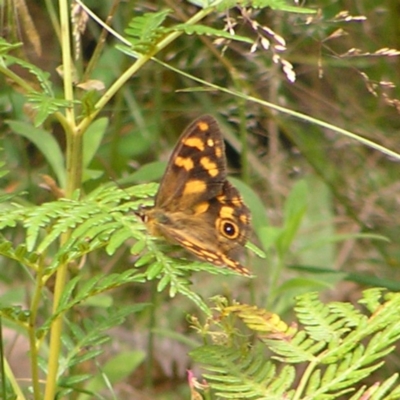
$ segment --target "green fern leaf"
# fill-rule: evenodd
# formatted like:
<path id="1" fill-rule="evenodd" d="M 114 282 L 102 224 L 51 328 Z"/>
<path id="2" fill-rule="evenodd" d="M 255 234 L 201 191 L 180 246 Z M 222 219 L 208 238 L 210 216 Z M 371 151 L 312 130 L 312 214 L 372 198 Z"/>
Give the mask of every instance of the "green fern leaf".
<path id="1" fill-rule="evenodd" d="M 72 102 L 62 99 L 57 99 L 50 96 L 46 93 L 33 92 L 27 95 L 28 102 L 32 104 L 32 109 L 36 110 L 36 114 L 34 118 L 34 126 L 37 127 L 41 125 L 48 117 L 61 109 L 64 109 L 72 106 L 74 104 Z M 80 102 L 75 101 L 76 105 Z"/>
<path id="2" fill-rule="evenodd" d="M 54 97 L 54 93 L 52 88 L 52 84 L 50 78 L 50 73 L 42 70 L 36 66 L 24 60 L 9 55 L 5 55 L 4 58 L 8 64 L 16 64 L 26 69 L 33 75 L 36 77 L 43 91 L 49 96 L 53 98 Z"/>
<path id="3" fill-rule="evenodd" d="M 171 275 L 167 274 L 164 274 L 159 281 L 157 285 L 157 289 L 160 293 L 161 292 L 170 284 L 171 284 L 172 279 Z M 174 285 L 173 287 L 171 286 L 170 296 L 173 297 L 176 295 L 178 285 Z M 164 266 L 163 264 L 163 268 L 164 270 Z"/>
<path id="4" fill-rule="evenodd" d="M 138 240 L 130 249 L 130 253 L 133 255 L 137 255 L 143 251 L 146 245 L 146 239 L 143 235 L 143 237 L 138 239 Z"/>
<path id="5" fill-rule="evenodd" d="M 148 269 L 147 270 L 147 275 L 149 279 L 153 279 L 158 276 L 163 267 L 162 263 L 160 262 L 156 262 L 158 263 L 152 263 Z M 148 253 L 139 258 L 140 259 L 135 262 L 136 267 L 140 267 L 145 265 L 149 263 L 155 259 L 155 255 L 152 253 Z"/>
<path id="6" fill-rule="evenodd" d="M 51 223 L 53 217 L 57 216 L 57 211 L 56 209 L 60 206 L 60 202 L 48 202 L 50 203 L 45 203 L 38 207 L 33 208 L 28 211 L 26 217 L 24 221 L 24 225 L 27 229 L 26 240 L 26 245 L 28 250 L 31 251 L 33 250 L 37 242 L 40 231 Z"/>
<path id="7" fill-rule="evenodd" d="M 364 296 L 360 301 L 359 299 L 359 304 L 361 304 L 365 306 L 371 313 L 378 308 L 381 303 L 382 296 L 384 289 L 382 288 L 371 288 L 373 289 L 369 289 L 364 292 Z"/>
<path id="8" fill-rule="evenodd" d="M 132 237 L 132 233 L 130 229 L 126 227 L 124 227 L 124 228 L 117 230 L 113 233 L 112 233 L 110 238 L 106 247 L 106 251 L 108 255 L 112 255 L 121 244 L 127 240 Z"/>
<path id="9" fill-rule="evenodd" d="M 160 26 L 171 12 L 171 10 L 164 10 L 156 13 L 146 13 L 143 15 L 132 18 L 125 32 L 127 35 L 127 39 L 131 42 L 133 51 L 143 54 L 150 52 L 159 41 L 163 37 L 167 34 L 164 28 Z"/>
<path id="10" fill-rule="evenodd" d="M 271 392 L 277 395 L 283 396 L 284 394 L 290 398 L 289 394 L 289 390 L 294 381 L 296 377 L 296 371 L 294 367 L 289 365 L 285 365 L 282 369 L 279 374 L 277 374 L 271 382 L 270 387 Z M 264 361 L 264 365 L 266 364 Z"/>
<path id="11" fill-rule="evenodd" d="M 212 389 L 215 390 L 217 395 L 226 398 L 255 399 L 253 398 L 266 399 L 282 399 L 289 386 L 293 383 L 294 371 L 292 367 L 286 368 L 277 374 L 273 364 L 265 360 L 263 353 L 257 350 L 252 352 L 244 353 L 233 348 L 214 345 L 208 345 L 197 349 L 190 353 L 193 358 L 211 372 L 204 375 Z M 280 382 L 280 386 L 273 389 L 269 386 L 274 383 L 277 376 L 279 376 Z M 252 376 L 247 372 L 252 371 Z"/>
<path id="12" fill-rule="evenodd" d="M 26 209 L 18 205 L 14 204 L 12 206 L 8 207 L 4 210 L 5 212 L 0 213 L 0 229 L 3 229 L 7 227 L 15 227 L 20 220 L 21 220 L 24 215 L 26 211 Z"/>
<path id="13" fill-rule="evenodd" d="M 351 304 L 347 303 L 333 302 L 328 305 L 330 312 L 334 313 L 340 317 L 341 324 L 348 327 L 355 327 L 359 326 L 361 321 L 366 323 L 367 317 L 361 314 L 361 312 L 353 307 Z"/>
<path id="14" fill-rule="evenodd" d="M 200 295 L 195 292 L 194 291 L 189 289 L 189 282 L 185 282 L 177 287 L 176 287 L 180 294 L 181 294 L 189 299 L 201 310 L 206 314 L 204 315 L 211 315 L 211 311 L 210 309 L 203 300 Z"/>
<path id="15" fill-rule="evenodd" d="M 392 393 L 387 397 L 389 391 L 393 388 L 394 384 L 398 381 L 399 376 L 398 372 L 389 378 L 382 382 L 377 382 L 374 386 L 365 389 L 364 393 L 368 393 L 368 390 L 371 394 L 370 400 L 375 400 L 383 399 L 387 400 L 392 400 L 400 398 L 400 386 L 398 385 Z M 364 395 L 364 399 L 368 397 Z M 351 398 L 350 400 L 356 400 Z M 361 397 L 358 398 L 361 399 Z M 397 390 L 397 395 L 396 393 Z"/>
<path id="16" fill-rule="evenodd" d="M 97 348 L 101 345 L 110 340 L 110 337 L 105 331 L 122 323 L 128 315 L 143 309 L 143 307 L 134 306 L 132 307 L 126 307 L 119 309 L 112 308 L 108 311 L 107 315 L 101 316 L 93 323 L 86 320 L 83 321 L 83 328 L 75 324 L 71 323 L 67 325 L 70 332 L 70 336 L 64 335 L 62 342 L 66 345 L 67 353 L 64 359 L 60 361 L 60 376 L 62 376 L 63 372 L 68 370 L 72 367 L 80 364 L 96 357 L 102 353 L 102 349 Z M 59 383 L 65 384 L 65 380 L 61 379 Z M 80 382 L 80 376 L 76 375 L 76 379 Z M 74 375 L 69 377 L 73 380 L 74 382 Z M 82 349 L 87 349 L 83 353 Z"/>
<path id="17" fill-rule="evenodd" d="M 310 337 L 317 341 L 323 340 L 327 341 L 334 340 L 338 340 L 340 336 L 344 331 L 348 330 L 339 319 L 339 317 L 331 313 L 329 307 L 321 303 L 316 292 L 312 293 L 309 293 L 301 297 L 298 302 L 295 309 L 299 319 L 299 321 L 305 325 L 305 330 L 309 333 Z M 337 327 L 342 326 L 340 330 Z"/>
<path id="18" fill-rule="evenodd" d="M 304 331 L 300 331 L 295 334 L 291 340 L 273 339 L 262 338 L 263 342 L 268 345 L 275 354 L 274 358 L 287 363 L 297 363 L 309 361 L 315 361 L 315 356 L 326 347 L 326 341 L 314 341 L 310 339 Z"/>
<path id="19" fill-rule="evenodd" d="M 306 394 L 311 394 L 313 393 L 320 387 L 321 383 L 321 374 L 322 374 L 320 369 L 318 369 L 312 373 L 308 380 L 307 385 L 305 391 Z M 336 370 L 336 366 L 334 365 L 329 365 L 326 371 L 324 376 L 330 377 L 329 376 L 333 377 Z"/>

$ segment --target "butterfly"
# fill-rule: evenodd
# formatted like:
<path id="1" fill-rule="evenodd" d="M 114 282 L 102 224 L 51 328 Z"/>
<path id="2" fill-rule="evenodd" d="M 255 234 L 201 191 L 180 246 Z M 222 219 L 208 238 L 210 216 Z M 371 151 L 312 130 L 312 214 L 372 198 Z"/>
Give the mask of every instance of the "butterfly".
<path id="1" fill-rule="evenodd" d="M 198 258 L 219 266 L 226 266 L 244 275 L 250 275 L 249 271 L 238 261 L 250 231 L 250 211 L 243 201 L 238 191 L 227 179 L 227 169 L 224 143 L 222 134 L 216 121 L 213 117 L 206 115 L 194 121 L 182 134 L 170 158 L 155 198 L 154 206 L 141 211 L 141 217 L 151 235 L 165 237 L 168 241 L 179 244 Z"/>

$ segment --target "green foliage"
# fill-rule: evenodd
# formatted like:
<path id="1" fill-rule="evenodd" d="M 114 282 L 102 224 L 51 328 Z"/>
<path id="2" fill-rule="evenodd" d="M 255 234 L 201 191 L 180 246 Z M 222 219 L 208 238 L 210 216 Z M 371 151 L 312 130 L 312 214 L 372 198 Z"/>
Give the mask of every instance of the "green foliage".
<path id="1" fill-rule="evenodd" d="M 125 46 L 118 46 L 118 48 L 127 53 L 135 55 L 135 53 L 144 54 L 148 53 L 150 54 L 155 51 L 155 47 L 169 34 L 173 32 L 182 32 L 188 35 L 204 35 L 233 40 L 240 42 L 253 43 L 252 39 L 242 36 L 230 33 L 220 29 L 216 29 L 205 25 L 183 24 L 177 24 L 171 27 L 164 27 L 162 24 L 171 12 L 171 10 L 163 10 L 163 11 L 151 13 L 145 13 L 144 15 L 132 18 L 125 32 L 132 47 L 128 48 Z"/>
<path id="2" fill-rule="evenodd" d="M 309 293 L 297 299 L 296 313 L 303 329 L 286 325 L 277 316 L 260 309 L 240 304 L 229 306 L 219 302 L 216 329 L 222 329 L 225 333 L 233 330 L 234 316 L 244 322 L 252 334 L 256 334 L 260 343 L 252 346 L 244 339 L 226 340 L 222 343 L 213 326 L 207 326 L 208 335 L 214 343 L 205 345 L 195 350 L 191 354 L 203 367 L 207 371 L 204 375 L 209 386 L 219 398 L 264 399 L 336 399 L 345 394 L 353 393 L 352 399 L 360 399 L 368 393 L 374 393 L 373 399 L 394 399 L 400 389 L 398 374 L 394 374 L 384 382 L 366 385 L 362 382 L 383 364 L 383 358 L 395 350 L 394 344 L 400 339 L 400 323 L 396 317 L 400 306 L 400 295 L 375 289 L 365 291 L 359 304 L 368 304 L 368 309 L 363 312 L 349 304 L 332 302 L 326 305 L 320 302 L 316 293 Z M 272 353 L 272 357 L 268 356 L 268 351 Z"/>
<path id="3" fill-rule="evenodd" d="M 56 176 L 62 188 L 63 186 L 64 188 L 66 179 L 65 172 L 65 158 L 55 138 L 49 132 L 42 128 L 34 127 L 29 123 L 22 121 L 9 120 L 7 122 L 11 129 L 18 135 L 25 137 L 37 146 L 37 147 L 46 159 L 49 165 Z"/>
<path id="4" fill-rule="evenodd" d="M 150 13 L 146 13 L 142 16 L 134 17 L 130 22 L 127 29 L 125 31 L 129 39 L 132 44 L 133 50 L 143 54 L 151 52 L 159 40 L 166 35 L 166 29 L 160 26 L 171 12 L 169 9 L 158 12 Z"/>
<path id="5" fill-rule="evenodd" d="M 37 79 L 40 86 L 43 91 L 43 95 L 47 95 L 49 97 L 54 97 L 54 94 L 51 81 L 50 80 L 50 74 L 44 71 L 33 64 L 19 58 L 7 55 L 4 55 L 3 58 L 6 64 L 10 64 L 11 65 L 15 64 L 20 66 L 26 69 Z M 11 50 L 20 44 L 15 45 L 6 43 L 2 40 L 3 47 L 8 49 L 6 50 Z M 36 93 L 36 97 L 40 95 L 39 93 Z M 32 98 L 35 99 L 35 97 Z"/>
<path id="6" fill-rule="evenodd" d="M 147 389 L 143 397 L 184 399 L 198 397 L 197 389 L 204 388 L 205 399 L 400 399 L 395 346 L 399 339 L 399 297 L 376 289 L 365 292 L 357 307 L 338 301 L 322 304 L 311 291 L 337 288 L 333 298 L 354 298 L 356 289 L 343 281 L 398 290 L 398 209 L 398 171 L 390 158 L 400 159 L 396 153 L 398 110 L 395 61 L 398 32 L 398 10 L 387 2 L 362 4 L 370 27 L 366 30 L 355 4 L 348 13 L 341 2 L 321 0 L 300 8 L 282 0 L 202 1 L 147 3 L 124 1 L 108 10 L 108 2 L 97 2 L 92 11 L 83 3 L 70 8 L 67 0 L 60 0 L 58 16 L 51 1 L 33 7 L 10 7 L 4 15 L 17 11 L 17 21 L 9 21 L 0 40 L 0 73 L 3 79 L 0 97 L 2 159 L 0 167 L 2 182 L 0 222 L 0 313 L 5 331 L 18 335 L 30 349 L 16 369 L 11 364 L 10 337 L 3 338 L 0 374 L 2 398 L 49 400 L 57 398 L 125 398 L 119 392 L 118 382 L 141 381 L 133 390 Z M 231 172 L 242 172 L 236 183 L 252 211 L 254 235 L 246 265 L 255 275 L 250 281 L 236 276 L 229 270 L 188 260 L 182 250 L 150 237 L 135 212 L 149 204 L 158 187 L 154 184 L 119 189 L 108 177 L 131 184 L 158 180 L 165 167 L 167 152 L 186 122 L 204 112 L 218 116 L 226 139 Z M 190 361 L 184 358 L 190 348 L 194 359 L 204 365 L 206 382 L 200 384 L 189 374 L 189 386 L 182 374 Z M 242 301 L 229 306 L 219 299 L 213 315 L 206 298 L 221 292 Z M 283 322 L 292 319 L 294 298 L 301 293 L 295 309 L 300 326 Z M 30 380 L 15 375 L 21 364 L 28 364 Z M 188 330 L 186 317 L 189 313 L 197 334 Z M 15 25 L 24 32 L 22 37 L 9 35 Z M 203 326 L 197 322 L 203 314 L 207 320 Z M 170 388 L 159 377 L 160 369 Z"/>
<path id="7" fill-rule="evenodd" d="M 67 101 L 63 99 L 58 99 L 51 97 L 44 93 L 33 92 L 27 96 L 27 100 L 32 104 L 32 109 L 36 111 L 36 114 L 34 120 L 34 126 L 37 127 L 44 123 L 44 122 L 49 116 L 62 109 L 66 108 L 71 107 L 71 102 Z"/>

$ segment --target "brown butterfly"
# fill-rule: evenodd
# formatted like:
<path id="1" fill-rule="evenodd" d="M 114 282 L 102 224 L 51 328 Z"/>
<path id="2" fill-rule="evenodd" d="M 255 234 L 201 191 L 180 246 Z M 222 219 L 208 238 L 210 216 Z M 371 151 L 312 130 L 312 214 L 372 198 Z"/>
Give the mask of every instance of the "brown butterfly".
<path id="1" fill-rule="evenodd" d="M 163 236 L 170 241 L 179 244 L 199 258 L 219 266 L 226 266 L 244 275 L 250 275 L 249 271 L 239 263 L 238 258 L 246 242 L 250 227 L 250 213 L 243 201 L 237 189 L 228 182 L 226 174 L 226 165 L 225 148 L 221 132 L 215 119 L 210 116 L 203 116 L 192 123 L 182 134 L 172 154 L 156 195 L 154 207 L 143 210 L 141 216 L 151 234 L 157 236 Z"/>

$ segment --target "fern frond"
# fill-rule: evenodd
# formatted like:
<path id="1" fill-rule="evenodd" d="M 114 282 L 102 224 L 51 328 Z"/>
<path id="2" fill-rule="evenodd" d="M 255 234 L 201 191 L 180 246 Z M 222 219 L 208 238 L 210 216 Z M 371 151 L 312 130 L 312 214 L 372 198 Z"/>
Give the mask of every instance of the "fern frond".
<path id="1" fill-rule="evenodd" d="M 189 263 L 182 261 L 174 260 L 158 250 L 153 244 L 149 244 L 150 251 L 152 256 L 155 257 L 155 261 L 148 270 L 148 279 L 153 279 L 150 277 L 156 277 L 160 278 L 156 289 L 160 292 L 169 286 L 169 295 L 172 297 L 179 293 L 187 297 L 197 305 L 204 312 L 208 315 L 211 314 L 210 310 L 201 297 L 201 296 L 189 289 L 191 283 L 188 278 Z"/>
<path id="2" fill-rule="evenodd" d="M 305 329 L 312 339 L 317 341 L 322 340 L 328 341 L 333 340 L 338 340 L 341 335 L 350 329 L 346 325 L 346 321 L 343 320 L 339 314 L 333 313 L 331 309 L 320 301 L 317 293 L 309 293 L 300 297 L 295 309 L 300 322 L 305 325 Z"/>
<path id="3" fill-rule="evenodd" d="M 372 400 L 381 400 L 379 399 L 391 400 L 398 399 L 400 395 L 400 387 L 397 387 L 397 390 L 394 390 L 389 396 L 385 396 L 389 393 L 387 392 L 392 389 L 398 379 L 399 375 L 396 373 L 389 378 L 382 382 L 378 382 L 373 385 L 369 387 L 364 386 L 357 391 L 349 400 L 361 400 L 365 399 Z"/>
<path id="4" fill-rule="evenodd" d="M 45 203 L 40 206 L 29 209 L 27 207 L 24 219 L 23 224 L 27 231 L 26 238 L 26 244 L 29 251 L 33 250 L 37 242 L 42 229 L 46 228 L 50 228 L 54 220 L 64 215 L 68 215 L 69 210 L 72 208 L 69 202 L 62 200 L 60 201 Z M 79 221 L 74 222 L 76 223 L 70 224 L 61 231 L 56 231 L 56 235 L 50 235 L 51 240 L 46 240 L 47 245 L 39 247 L 39 251 L 44 251 L 49 244 L 58 236 L 69 228 L 73 228 Z"/>
<path id="5" fill-rule="evenodd" d="M 382 295 L 385 289 L 381 288 L 372 288 L 365 291 L 364 294 L 363 298 L 359 300 L 359 304 L 361 304 L 365 306 L 371 313 L 377 308 L 378 308 L 381 303 Z"/>
<path id="6" fill-rule="evenodd" d="M 36 77 L 43 91 L 50 97 L 54 98 L 54 93 L 52 88 L 52 84 L 50 78 L 50 73 L 43 70 L 32 64 L 24 60 L 8 55 L 4 56 L 6 63 L 19 65 L 21 67 L 28 70 L 30 73 Z"/>
<path id="7" fill-rule="evenodd" d="M 284 398 L 284 395 L 293 382 L 295 375 L 294 368 L 288 365 L 278 373 L 276 368 L 271 362 L 265 361 L 265 356 L 260 349 L 254 349 L 245 353 L 239 351 L 235 348 L 212 345 L 208 345 L 199 348 L 190 353 L 193 358 L 204 366 L 209 372 L 204 375 L 208 382 L 218 395 L 224 398 L 257 399 L 272 399 L 276 400 Z"/>
<path id="8" fill-rule="evenodd" d="M 72 106 L 73 103 L 64 99 L 57 99 L 52 96 L 48 93 L 33 92 L 27 95 L 28 102 L 32 104 L 32 109 L 36 110 L 36 114 L 34 118 L 34 123 L 35 127 L 40 126 L 48 117 L 61 109 L 64 109 Z M 75 100 L 74 103 L 79 104 L 79 101 Z"/>
<path id="9" fill-rule="evenodd" d="M 256 306 L 251 306 L 244 304 L 236 304 L 238 305 L 229 306 L 223 309 L 223 316 L 229 315 L 230 313 L 234 313 L 251 329 L 260 333 L 274 333 L 275 335 L 279 334 L 283 336 L 286 335 L 291 335 L 295 331 L 290 331 L 288 326 L 281 320 L 277 314 L 270 313 L 265 310 L 257 308 Z"/>
<path id="10" fill-rule="evenodd" d="M 274 358 L 283 362 L 290 363 L 312 362 L 316 361 L 316 355 L 326 347 L 327 343 L 324 341 L 315 341 L 309 338 L 305 331 L 299 331 L 289 340 L 270 338 L 262 338 L 263 342 L 276 354 Z"/>
<path id="11" fill-rule="evenodd" d="M 98 295 L 102 293 L 126 284 L 136 282 L 136 283 L 143 282 L 145 278 L 143 273 L 139 273 L 136 269 L 130 269 L 120 273 L 109 274 L 105 275 L 101 274 L 84 281 L 79 288 L 75 290 L 75 288 L 78 282 L 73 280 L 68 284 L 61 300 L 60 301 L 59 308 L 55 316 L 72 308 L 76 305 L 85 301 L 91 297 Z M 74 290 L 74 296 L 71 295 Z"/>
<path id="12" fill-rule="evenodd" d="M 132 45 L 132 49 L 138 53 L 143 54 L 151 52 L 154 47 L 166 34 L 166 30 L 161 25 L 169 14 L 172 12 L 168 9 L 159 12 L 151 13 L 146 13 L 141 16 L 134 17 L 129 23 L 128 27 L 125 31 L 128 39 Z"/>
<path id="13" fill-rule="evenodd" d="M 37 263 L 40 254 L 50 251 L 50 246 L 57 241 L 64 232 L 71 231 L 70 239 L 60 247 L 50 259 L 50 263 L 46 267 L 45 275 L 49 275 L 63 262 L 73 261 L 96 248 L 107 246 L 112 241 L 108 249 L 109 255 L 113 253 L 123 240 L 133 238 L 141 242 L 141 248 L 146 236 L 143 232 L 143 226 L 137 223 L 137 218 L 132 211 L 138 208 L 141 201 L 132 199 L 124 205 L 124 200 L 135 194 L 135 188 L 131 189 L 127 192 L 112 185 L 108 185 L 96 191 L 96 196 L 89 196 L 81 200 L 66 199 L 50 202 L 34 207 L 23 207 L 12 204 L 7 204 L 7 212 L 0 213 L 0 229 L 21 225 L 26 231 L 25 243 L 15 247 L 5 238 L 0 236 L 0 254 L 17 261 L 37 271 L 39 267 Z M 138 186 L 137 191 L 140 197 L 144 197 L 146 190 L 145 184 L 143 188 Z"/>
<path id="14" fill-rule="evenodd" d="M 333 302 L 328 305 L 330 312 L 338 316 L 342 325 L 353 328 L 359 326 L 360 322 L 366 318 L 360 311 L 356 309 L 349 303 L 337 302 Z"/>
<path id="15" fill-rule="evenodd" d="M 16 204 L 5 204 L 7 205 L 2 205 L 3 209 L 4 212 L 0 213 L 0 230 L 3 230 L 4 228 L 11 227 L 15 227 L 24 217 L 26 213 L 26 208 L 23 207 Z"/>
<path id="16" fill-rule="evenodd" d="M 39 258 L 39 254 L 35 252 L 28 252 L 25 244 L 23 244 L 13 247 L 13 244 L 0 235 L 0 254 L 3 256 L 16 261 L 30 268 L 36 272 L 40 267 L 38 263 Z"/>
<path id="17" fill-rule="evenodd" d="M 400 339 L 400 321 L 398 317 L 400 306 L 400 294 L 386 294 L 381 290 L 367 290 L 360 304 L 367 303 L 370 316 L 364 314 L 353 306 L 336 302 L 326 305 L 322 304 L 315 294 L 305 294 L 297 299 L 297 309 L 304 328 L 275 329 L 285 326 L 277 317 L 275 325 L 273 315 L 257 308 L 239 304 L 227 307 L 226 302 L 219 300 L 217 309 L 220 314 L 216 320 L 219 327 L 223 327 L 227 336 L 233 329 L 234 319 L 228 318 L 234 313 L 253 331 L 259 336 L 260 343 L 275 355 L 269 361 L 264 354 L 259 360 L 257 356 L 264 353 L 258 344 L 257 349 L 250 349 L 243 353 L 245 347 L 243 341 L 225 341 L 225 347 L 221 344 L 205 348 L 198 361 L 205 364 L 205 370 L 213 372 L 203 375 L 209 379 L 210 387 L 218 392 L 222 398 L 297 398 L 331 400 L 344 396 L 353 399 L 395 399 L 400 392 L 397 375 L 394 375 L 382 384 L 378 383 L 367 388 L 365 385 L 356 386 L 384 364 L 383 358 L 395 350 L 395 345 Z M 273 383 L 264 375 L 264 392 L 259 390 L 258 382 L 252 381 L 254 371 L 267 370 L 283 371 L 291 363 L 302 364 L 294 377 L 296 370 L 290 368 L 286 371 L 291 378 L 285 378 L 275 373 Z M 203 331 L 209 333 L 212 340 L 218 340 L 218 335 L 208 327 Z M 297 388 L 292 385 L 296 381 L 300 382 Z M 232 367 L 231 363 L 237 363 L 236 369 Z M 322 337 L 322 332 L 326 332 L 327 338 Z M 257 354 L 256 358 L 252 356 L 253 352 Z M 273 362 L 274 367 L 269 366 Z"/>
<path id="18" fill-rule="evenodd" d="M 69 333 L 64 335 L 63 339 L 63 343 L 66 349 L 66 353 L 60 363 L 60 374 L 61 376 L 72 367 L 94 358 L 102 353 L 100 346 L 109 341 L 110 337 L 106 331 L 113 327 L 122 324 L 128 315 L 142 310 L 145 305 L 138 305 L 134 306 L 129 306 L 118 309 L 110 308 L 105 315 L 99 316 L 93 321 L 86 319 L 83 320 L 83 324 L 78 325 L 70 322 L 68 323 Z M 91 377 L 92 375 L 81 374 L 64 378 L 60 378 L 59 385 L 63 387 L 72 387 L 78 383 Z"/>

